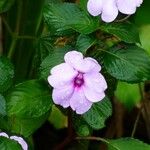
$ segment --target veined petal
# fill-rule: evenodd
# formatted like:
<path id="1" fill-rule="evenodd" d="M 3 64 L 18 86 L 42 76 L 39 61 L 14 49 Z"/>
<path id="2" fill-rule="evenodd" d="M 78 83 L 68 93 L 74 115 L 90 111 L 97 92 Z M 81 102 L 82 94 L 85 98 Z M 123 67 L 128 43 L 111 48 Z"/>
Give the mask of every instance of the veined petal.
<path id="1" fill-rule="evenodd" d="M 87 4 L 87 9 L 90 14 L 94 16 L 99 16 L 97 15 L 101 14 L 103 2 L 103 0 L 89 0 Z"/>
<path id="2" fill-rule="evenodd" d="M 66 63 L 71 65 L 72 67 L 76 66 L 76 62 L 77 63 L 82 60 L 83 60 L 83 54 L 80 52 L 75 51 L 71 51 L 67 53 L 66 53 L 64 57 L 64 59 Z"/>
<path id="3" fill-rule="evenodd" d="M 54 103 L 62 106 L 65 108 L 69 107 L 70 103 L 69 104 L 69 100 L 73 93 L 74 89 L 73 90 L 73 85 L 70 85 L 63 87 L 60 89 L 55 89 L 54 87 L 53 91 L 52 96 Z"/>
<path id="4" fill-rule="evenodd" d="M 5 132 L 1 132 L 0 135 L 0 136 L 4 137 L 9 138 L 9 137 Z"/>
<path id="5" fill-rule="evenodd" d="M 75 89 L 75 90 L 71 98 L 70 99 L 70 105 L 73 110 L 76 111 L 77 114 L 82 114 L 86 112 L 91 108 L 92 104 L 92 102 L 88 101 L 85 96 L 82 88 L 78 89 Z"/>
<path id="6" fill-rule="evenodd" d="M 118 14 L 118 9 L 116 5 L 116 1 L 114 0 L 106 0 L 104 4 L 103 5 L 102 13 L 101 17 L 103 21 L 107 22 L 111 22 L 115 20 Z"/>
<path id="7" fill-rule="evenodd" d="M 81 53 L 77 52 L 72 51 L 74 52 L 69 52 L 69 53 L 65 55 L 65 59 L 66 63 L 70 64 L 76 71 L 84 73 L 91 71 L 98 72 L 101 70 L 101 67 L 96 60 L 90 57 L 84 58 L 83 60 L 83 55 Z M 74 58 L 73 56 L 74 54 Z"/>
<path id="8" fill-rule="evenodd" d="M 138 3 L 136 4 L 136 0 L 117 0 L 116 3 L 117 1 L 117 6 L 119 11 L 124 14 L 134 14 L 136 10 L 136 6 L 138 5 Z"/>
<path id="9" fill-rule="evenodd" d="M 11 136 L 10 139 L 17 141 L 21 146 L 23 150 L 28 150 L 28 146 L 24 139 L 20 137 L 15 136 Z"/>
<path id="10" fill-rule="evenodd" d="M 85 74 L 84 76 L 84 80 L 85 82 L 83 88 L 85 97 L 90 101 L 93 102 L 97 102 L 102 100 L 105 96 L 104 90 L 107 88 L 107 84 L 103 76 L 99 73 L 90 73 L 92 74 L 88 73 L 90 74 Z"/>
<path id="11" fill-rule="evenodd" d="M 105 91 L 104 90 L 108 89 L 107 88 L 107 84 L 106 81 L 103 76 L 102 74 L 98 73 L 87 73 L 85 74 L 84 75 L 84 84 L 85 86 L 90 88 L 96 91 L 97 92 L 101 93 Z"/>
<path id="12" fill-rule="evenodd" d="M 55 88 L 59 88 L 58 89 L 63 87 L 63 86 L 67 84 L 71 84 L 71 83 L 74 78 L 74 77 L 79 73 L 67 64 L 65 63 L 62 64 L 58 65 L 51 70 L 52 75 L 49 76 L 48 79 L 49 84 Z"/>

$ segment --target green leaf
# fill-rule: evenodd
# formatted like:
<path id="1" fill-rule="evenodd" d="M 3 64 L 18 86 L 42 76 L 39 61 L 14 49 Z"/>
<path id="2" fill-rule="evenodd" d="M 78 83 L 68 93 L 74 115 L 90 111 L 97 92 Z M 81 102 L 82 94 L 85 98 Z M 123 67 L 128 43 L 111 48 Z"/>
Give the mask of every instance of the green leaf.
<path id="1" fill-rule="evenodd" d="M 88 34 L 98 29 L 99 25 L 99 20 L 95 18 L 92 17 L 83 11 L 80 10 L 78 6 L 78 5 L 71 3 L 59 3 L 61 4 L 55 3 L 50 3 L 45 7 L 44 12 L 44 18 L 45 22 L 48 26 L 50 30 L 50 32 L 55 32 L 54 34 L 58 35 L 65 34 L 69 34 L 75 31 L 80 33 L 87 34 Z"/>
<path id="2" fill-rule="evenodd" d="M 17 141 L 11 140 L 9 139 L 4 137 L 0 137 L 0 150 L 22 150 L 21 145 L 16 142 Z"/>
<path id="3" fill-rule="evenodd" d="M 108 150 L 150 150 L 150 145 L 147 144 L 142 142 L 142 141 L 136 139 L 130 138 L 120 138 L 122 139 L 110 140 L 109 139 Z"/>
<path id="4" fill-rule="evenodd" d="M 127 45 L 121 45 L 115 46 L 106 51 L 104 51 L 105 54 L 103 60 L 104 58 L 104 65 L 106 69 L 111 75 L 117 79 L 128 82 L 132 83 L 136 83 L 144 81 L 150 79 L 150 58 L 146 51 L 139 47 L 135 45 L 125 44 Z"/>
<path id="5" fill-rule="evenodd" d="M 83 115 L 83 117 L 88 124 L 94 129 L 100 129 L 104 127 L 105 127 L 105 122 L 108 117 L 112 114 L 112 108 L 110 100 L 109 100 L 106 96 L 103 100 L 97 103 L 94 103 L 91 109 Z"/>
<path id="6" fill-rule="evenodd" d="M 87 50 L 96 43 L 96 39 L 93 38 L 87 35 L 81 35 L 83 34 L 79 35 L 76 43 L 76 48 L 77 50 L 83 52 L 81 53 L 86 53 Z"/>
<path id="7" fill-rule="evenodd" d="M 136 27 L 137 26 L 135 26 L 132 24 L 128 22 L 125 23 L 125 22 L 121 23 L 117 23 L 105 24 L 101 26 L 100 25 L 100 29 L 119 38 L 122 41 L 129 43 L 140 43 L 139 33 Z"/>
<path id="8" fill-rule="evenodd" d="M 55 66 L 63 62 L 64 62 L 64 56 L 66 53 L 67 52 L 72 49 L 68 46 L 61 48 L 57 48 L 50 52 L 50 54 L 45 58 L 41 64 L 40 69 L 40 77 L 46 80 L 47 80 L 48 75 L 50 74 L 50 70 Z"/>
<path id="9" fill-rule="evenodd" d="M 46 84 L 45 85 L 42 81 L 34 80 L 30 80 L 32 81 L 27 81 L 23 83 L 19 84 L 13 88 L 11 92 L 9 92 L 6 98 L 7 104 L 7 115 L 9 116 L 13 116 L 25 118 L 34 118 L 39 117 L 43 115 L 48 112 L 51 108 L 52 107 L 52 103 L 49 89 Z"/>
<path id="10" fill-rule="evenodd" d="M 13 4 L 14 4 L 15 0 L 0 0 L 0 13 L 2 13 L 8 11 Z"/>
<path id="11" fill-rule="evenodd" d="M 3 96 L 0 94 L 0 116 L 5 116 L 6 114 L 6 102 Z"/>
<path id="12" fill-rule="evenodd" d="M 10 60 L 4 57 L 0 57 L 0 93 L 4 92 L 11 86 L 13 82 L 14 72 L 14 68 L 10 61 L 8 61 Z"/>

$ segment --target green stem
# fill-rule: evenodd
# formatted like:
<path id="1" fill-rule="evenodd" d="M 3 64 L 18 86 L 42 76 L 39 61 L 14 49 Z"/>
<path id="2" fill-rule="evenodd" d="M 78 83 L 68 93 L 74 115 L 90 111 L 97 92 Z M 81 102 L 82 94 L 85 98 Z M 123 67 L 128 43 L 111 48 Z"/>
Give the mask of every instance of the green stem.
<path id="1" fill-rule="evenodd" d="M 10 60 L 11 59 L 14 53 L 17 42 L 17 39 L 13 37 L 12 43 L 11 43 L 9 51 L 7 56 Z"/>
<path id="2" fill-rule="evenodd" d="M 12 36 L 12 40 L 9 51 L 8 52 L 8 56 L 7 54 L 8 58 L 12 59 L 10 58 L 12 58 L 15 51 L 17 42 L 17 38 L 14 37 L 19 35 L 20 23 L 21 19 L 22 5 L 23 7 L 22 3 L 23 5 L 22 0 L 18 0 L 17 2 L 18 6 L 17 19 L 15 20 L 17 20 L 16 24 L 15 33 L 11 32 L 11 29 L 10 29 L 8 24 L 7 23 L 6 21 L 5 24 L 9 32 L 9 34 L 10 32 Z"/>
<path id="3" fill-rule="evenodd" d="M 138 85 L 139 87 L 139 91 L 141 96 L 142 104 L 136 118 L 133 128 L 131 135 L 132 139 L 134 137 L 138 124 L 141 114 L 141 113 L 143 109 L 144 104 L 143 100 L 144 100 L 143 92 L 140 82 Z"/>

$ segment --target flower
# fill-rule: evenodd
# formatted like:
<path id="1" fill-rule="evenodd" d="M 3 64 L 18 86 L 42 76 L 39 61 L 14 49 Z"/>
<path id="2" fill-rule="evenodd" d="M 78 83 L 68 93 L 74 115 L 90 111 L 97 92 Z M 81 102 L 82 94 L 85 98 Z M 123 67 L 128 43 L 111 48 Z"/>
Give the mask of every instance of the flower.
<path id="1" fill-rule="evenodd" d="M 101 67 L 95 59 L 89 57 L 83 58 L 83 57 L 82 53 L 75 51 L 71 51 L 67 53 L 66 53 L 64 57 L 65 63 L 60 64 L 51 69 L 51 74 L 48 78 L 48 81 L 50 85 L 54 88 L 53 91 L 52 95 L 54 103 L 62 106 L 66 108 L 70 106 L 77 114 L 82 114 L 88 111 L 91 107 L 93 103 L 100 101 L 105 97 L 105 93 L 104 92 L 107 87 L 107 84 L 103 76 L 99 72 L 101 69 Z"/>
<path id="2" fill-rule="evenodd" d="M 141 6 L 140 5 L 142 4 L 143 0 L 88 0 L 87 7 L 87 9 L 90 14 L 94 16 L 97 16 L 101 14 L 101 19 L 106 22 L 111 22 L 115 20 L 119 12 L 119 11 L 124 14 L 130 15 L 135 13 L 136 12 L 136 8 Z"/>
<path id="3" fill-rule="evenodd" d="M 22 137 L 14 136 L 10 136 L 9 138 L 8 134 L 7 134 L 4 132 L 0 132 L 0 136 L 8 138 L 17 142 L 20 144 L 23 150 L 28 150 L 28 146 L 24 139 Z"/>

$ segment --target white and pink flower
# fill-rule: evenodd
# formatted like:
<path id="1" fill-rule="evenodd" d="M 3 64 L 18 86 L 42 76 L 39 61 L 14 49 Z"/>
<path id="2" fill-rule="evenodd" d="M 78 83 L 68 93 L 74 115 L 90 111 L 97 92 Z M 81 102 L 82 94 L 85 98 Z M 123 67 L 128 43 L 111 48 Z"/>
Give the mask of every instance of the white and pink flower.
<path id="1" fill-rule="evenodd" d="M 115 20 L 118 15 L 119 11 L 120 12 L 124 14 L 130 15 L 135 13 L 136 12 L 136 8 L 141 6 L 140 5 L 142 4 L 143 0 L 88 0 L 87 7 L 88 12 L 92 15 L 95 16 L 101 15 L 101 19 L 106 22 L 111 22 Z"/>
<path id="2" fill-rule="evenodd" d="M 51 69 L 51 74 L 48 78 L 48 81 L 50 85 L 54 88 L 53 91 L 52 95 L 54 103 L 62 106 L 66 108 L 70 106 L 77 114 L 82 114 L 88 111 L 91 107 L 93 103 L 101 101 L 105 96 L 104 90 L 105 91 L 107 87 L 107 84 L 104 78 L 101 73 L 98 72 L 101 70 L 101 67 L 96 60 L 90 57 L 88 57 L 84 58 L 82 54 L 82 53 L 75 51 L 71 51 L 67 53 L 66 53 L 64 57 L 65 63 L 60 64 Z"/>

